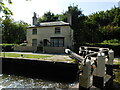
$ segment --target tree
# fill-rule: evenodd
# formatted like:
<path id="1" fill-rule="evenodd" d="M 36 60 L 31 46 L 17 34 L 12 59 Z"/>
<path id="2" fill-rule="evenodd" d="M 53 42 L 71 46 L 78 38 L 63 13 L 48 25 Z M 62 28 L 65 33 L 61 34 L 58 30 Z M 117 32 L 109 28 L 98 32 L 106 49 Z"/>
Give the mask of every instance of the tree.
<path id="1" fill-rule="evenodd" d="M 0 17 L 0 22 L 1 26 L 0 27 L 2 26 L 2 42 L 5 43 L 19 43 L 17 44 L 24 42 L 22 41 L 26 40 L 26 28 L 28 25 L 28 24 L 22 21 L 18 22 L 16 22 L 12 19 L 10 18 L 13 13 L 7 6 L 6 8 L 5 2 L 4 4 L 3 0 L 1 0 L 0 3 L 0 13 L 3 13 L 3 15 L 4 16 Z M 10 0 L 5 0 L 8 2 L 6 3 L 12 4 L 12 1 Z M 25 0 L 28 1 L 30 0 Z"/>
<path id="2" fill-rule="evenodd" d="M 74 42 L 77 46 L 82 40 L 81 39 L 81 33 L 83 29 L 83 28 L 84 24 L 83 26 L 84 22 L 84 21 L 87 17 L 83 15 L 85 14 L 82 14 L 82 10 L 77 8 L 79 7 L 77 6 L 69 6 L 70 12 L 72 16 L 72 25 L 71 26 L 74 31 Z"/>
<path id="3" fill-rule="evenodd" d="M 55 14 L 50 11 L 49 11 L 45 13 L 44 14 L 42 17 L 38 18 L 38 21 L 41 22 L 45 22 L 58 21 L 58 19 L 59 15 L 53 15 Z"/>
<path id="4" fill-rule="evenodd" d="M 119 40 L 118 36 L 120 36 L 117 34 L 120 34 L 119 31 L 120 33 L 119 29 L 120 31 L 119 26 L 120 28 L 120 8 L 117 8 L 115 7 L 110 10 L 97 12 L 91 15 L 89 15 L 87 20 L 86 21 L 85 27 L 88 31 L 88 33 L 91 29 L 92 31 L 91 35 L 89 33 L 88 36 L 90 35 L 90 37 L 93 37 L 93 39 L 88 41 L 91 42 L 101 42 L 105 40 L 117 39 Z"/>
<path id="5" fill-rule="evenodd" d="M 84 41 L 83 37 L 84 37 L 82 33 L 83 31 L 84 26 L 84 22 L 87 18 L 86 15 L 85 17 L 83 13 L 82 15 L 82 10 L 77 8 L 79 7 L 77 6 L 70 6 L 68 7 L 69 11 L 66 11 L 64 15 L 66 15 L 64 17 L 68 16 L 68 13 L 71 13 L 72 22 L 71 27 L 74 31 L 73 30 L 74 34 L 73 32 L 74 40 L 74 45 L 75 47 L 74 48 L 77 54 L 79 46 L 81 43 L 82 42 Z M 68 18 L 64 19 L 65 20 Z"/>
<path id="6" fill-rule="evenodd" d="M 3 13 L 4 14 L 3 17 L 7 17 L 13 15 L 13 12 L 7 7 L 6 6 L 4 2 L 2 1 L 4 0 L 1 0 L 0 3 L 0 13 Z M 8 2 L 6 3 L 12 4 L 12 0 L 5 0 Z M 29 1 L 31 0 L 27 0 L 25 1 Z"/>
<path id="7" fill-rule="evenodd" d="M 4 28 L 3 26 L 2 35 L 2 39 L 3 43 L 15 43 L 19 44 L 23 42 L 25 39 L 26 41 L 26 28 L 28 25 L 28 24 L 22 21 L 18 22 L 16 22 L 13 20 L 9 18 L 5 18 L 7 19 L 3 20 L 2 25 L 3 23 Z"/>
<path id="8" fill-rule="evenodd" d="M 4 1 L 0 1 L 0 13 L 3 13 L 4 15 L 4 17 L 9 17 L 7 16 L 13 15 L 13 14 L 9 8 L 5 6 L 6 5 L 2 2 Z M 11 4 L 12 4 L 11 0 L 8 0 L 8 3 Z"/>

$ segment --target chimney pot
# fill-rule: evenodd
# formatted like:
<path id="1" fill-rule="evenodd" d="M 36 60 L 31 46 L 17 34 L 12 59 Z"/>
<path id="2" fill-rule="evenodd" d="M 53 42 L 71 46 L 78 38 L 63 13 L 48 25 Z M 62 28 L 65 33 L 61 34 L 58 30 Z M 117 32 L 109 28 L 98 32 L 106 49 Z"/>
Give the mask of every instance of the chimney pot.
<path id="1" fill-rule="evenodd" d="M 37 25 L 38 24 L 37 21 L 37 16 L 35 15 L 37 15 L 34 11 L 34 14 L 32 18 L 33 20 L 33 25 Z"/>

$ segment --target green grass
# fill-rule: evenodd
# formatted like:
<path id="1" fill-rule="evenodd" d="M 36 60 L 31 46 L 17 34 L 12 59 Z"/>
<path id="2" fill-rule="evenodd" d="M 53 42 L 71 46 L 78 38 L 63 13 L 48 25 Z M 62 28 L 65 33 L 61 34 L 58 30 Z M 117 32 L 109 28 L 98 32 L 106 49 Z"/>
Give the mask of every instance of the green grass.
<path id="1" fill-rule="evenodd" d="M 116 58 L 114 61 L 114 64 L 120 65 L 120 59 Z"/>
<path id="2" fill-rule="evenodd" d="M 117 89 L 120 88 L 120 70 L 119 69 L 115 69 L 113 70 L 115 75 L 115 79 L 113 80 L 114 82 L 113 83 L 113 87 Z"/>
<path id="3" fill-rule="evenodd" d="M 117 89 L 116 90 L 119 88 L 120 88 L 120 69 L 114 69 L 113 71 L 115 75 L 115 79 L 113 80 L 114 82 L 113 83 L 113 87 Z M 119 62 L 114 62 L 114 64 L 120 65 L 120 59 L 118 58 L 114 58 L 116 59 L 114 60 Z"/>
<path id="4" fill-rule="evenodd" d="M 111 45 L 116 46 L 120 45 L 120 43 L 84 43 L 87 45 Z"/>
<path id="5" fill-rule="evenodd" d="M 120 45 L 120 43 L 100 43 L 98 44 L 105 45 Z"/>
<path id="6" fill-rule="evenodd" d="M 47 55 L 40 55 L 28 54 L 22 54 L 12 53 L 8 53 L 4 52 L 6 53 L 2 52 L 0 55 L 2 57 L 10 57 L 21 58 L 19 57 L 26 58 L 33 58 L 38 59 L 51 57 L 53 56 Z M 22 55 L 22 56 L 21 57 L 21 55 Z"/>
<path id="7" fill-rule="evenodd" d="M 4 44 L 0 44 L 0 46 L 10 46 L 19 45 L 17 44 L 10 44 L 2 43 Z"/>
<path id="8" fill-rule="evenodd" d="M 118 62 L 114 62 L 114 64 L 119 65 L 120 65 L 120 63 Z"/>
<path id="9" fill-rule="evenodd" d="M 58 55 L 58 56 L 55 55 L 55 56 L 54 58 L 54 55 L 42 55 L 30 54 L 22 54 L 16 53 L 12 53 L 4 52 L 6 53 L 2 52 L 0 53 L 0 57 L 9 57 L 13 58 L 11 57 L 16 58 L 27 58 L 32 59 L 45 60 L 56 62 L 64 62 L 75 63 L 75 60 L 73 59 L 68 59 Z M 59 57 L 61 58 L 57 58 L 55 57 Z M 22 55 L 22 56 L 21 57 L 21 55 Z"/>

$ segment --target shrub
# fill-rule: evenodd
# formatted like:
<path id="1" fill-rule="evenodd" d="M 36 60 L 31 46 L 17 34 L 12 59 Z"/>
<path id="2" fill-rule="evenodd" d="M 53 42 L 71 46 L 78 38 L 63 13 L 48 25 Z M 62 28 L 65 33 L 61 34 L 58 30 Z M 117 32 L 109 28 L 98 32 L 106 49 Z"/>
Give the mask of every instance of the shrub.
<path id="1" fill-rule="evenodd" d="M 23 43 L 21 44 L 19 45 L 21 46 L 27 46 L 27 43 Z"/>
<path id="2" fill-rule="evenodd" d="M 105 40 L 102 42 L 106 44 L 107 43 L 120 43 L 120 41 L 116 39 L 112 39 L 110 40 Z"/>
<path id="3" fill-rule="evenodd" d="M 9 51 L 13 51 L 13 46 L 18 45 L 16 44 L 0 44 L 1 48 L 2 46 L 2 51 L 9 52 Z"/>

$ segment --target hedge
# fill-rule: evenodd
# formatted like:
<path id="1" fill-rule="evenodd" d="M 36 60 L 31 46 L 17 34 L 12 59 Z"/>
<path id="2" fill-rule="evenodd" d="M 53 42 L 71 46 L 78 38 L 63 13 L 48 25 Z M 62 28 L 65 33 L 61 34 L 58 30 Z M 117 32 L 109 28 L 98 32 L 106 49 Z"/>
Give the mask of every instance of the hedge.
<path id="1" fill-rule="evenodd" d="M 5 52 L 14 51 L 13 46 L 17 44 L 0 44 L 0 46 L 2 50 L 0 50 L 4 52 L 5 50 Z"/>

